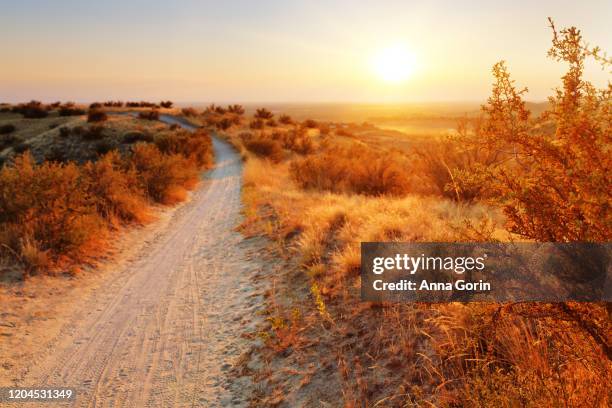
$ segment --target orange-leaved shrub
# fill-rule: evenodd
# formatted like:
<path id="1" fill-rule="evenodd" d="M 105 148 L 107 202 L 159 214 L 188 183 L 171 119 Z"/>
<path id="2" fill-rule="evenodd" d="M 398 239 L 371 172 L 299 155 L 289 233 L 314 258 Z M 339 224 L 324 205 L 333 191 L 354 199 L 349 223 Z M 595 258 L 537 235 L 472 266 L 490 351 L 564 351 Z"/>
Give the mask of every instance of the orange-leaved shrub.
<path id="1" fill-rule="evenodd" d="M 294 181 L 302 188 L 329 191 L 343 193 L 352 193 L 376 196 L 381 195 L 387 195 L 402 196 L 411 191 L 411 179 L 406 170 L 407 164 L 405 159 L 400 154 L 391 152 L 380 152 L 364 146 L 355 145 L 348 147 L 335 146 L 319 154 L 310 156 L 291 162 L 290 173 Z"/>
<path id="2" fill-rule="evenodd" d="M 104 230 L 104 224 L 96 211 L 94 200 L 88 193 L 89 180 L 75 163 L 64 164 L 55 162 L 45 162 L 39 165 L 35 163 L 29 153 L 15 158 L 12 165 L 3 167 L 0 173 L 0 242 L 14 253 L 21 254 L 23 263 L 31 267 L 29 259 L 23 259 L 25 253 L 38 263 L 43 258 L 58 261 L 63 257 L 75 259 L 85 252 L 85 248 L 96 242 Z"/>
<path id="3" fill-rule="evenodd" d="M 461 175 L 477 173 L 481 169 L 498 165 L 508 159 L 508 154 L 503 151 L 491 148 L 488 144 L 479 143 L 470 146 L 460 142 L 467 137 L 474 139 L 478 137 L 482 125 L 479 119 L 470 120 L 464 119 L 459 122 L 457 134 L 437 139 L 428 140 L 417 145 L 414 149 L 413 171 L 423 177 L 423 193 L 438 195 L 457 201 L 470 201 L 490 197 L 490 192 L 484 183 L 467 183 L 461 181 Z"/>
<path id="4" fill-rule="evenodd" d="M 612 86 L 609 82 L 606 88 L 597 89 L 582 77 L 586 57 L 593 57 L 605 68 L 611 65 L 612 61 L 599 54 L 599 48 L 591 49 L 584 45 L 580 31 L 573 27 L 557 32 L 551 21 L 554 37 L 549 56 L 569 64 L 569 71 L 562 77 L 563 85 L 549 100 L 550 108 L 536 120 L 531 120 L 523 98 L 526 89 L 517 89 L 503 61 L 492 67 L 495 80 L 492 95 L 483 109 L 484 121 L 481 131 L 472 137 L 467 136 L 463 140 L 466 146 L 488 145 L 491 150 L 507 152 L 511 159 L 494 166 L 482 166 L 466 171 L 459 172 L 461 183 L 465 186 L 479 185 L 487 189 L 504 210 L 511 231 L 534 240 L 548 242 L 592 241 L 607 242 L 612 236 L 612 217 L 610 213 L 612 174 L 610 111 L 612 96 Z"/>
<path id="5" fill-rule="evenodd" d="M 270 139 L 263 138 L 251 138 L 244 141 L 244 145 L 248 151 L 253 153 L 258 156 L 269 159 L 273 162 L 279 162 L 283 159 L 284 155 L 283 149 L 280 142 Z"/>
<path id="6" fill-rule="evenodd" d="M 126 222 L 142 222 L 147 219 L 146 204 L 146 197 L 138 182 L 138 175 L 134 168 L 129 167 L 116 150 L 106 154 L 96 162 L 87 162 L 82 169 L 83 173 L 88 181 L 87 191 L 92 199 L 98 213 L 104 218 L 114 223 Z"/>
<path id="7" fill-rule="evenodd" d="M 245 112 L 245 110 L 243 106 L 239 104 L 234 104 L 232 105 L 228 105 L 227 110 L 227 112 L 233 113 L 239 115 L 243 115 Z"/>
<path id="8" fill-rule="evenodd" d="M 176 132 L 162 135 L 155 139 L 155 143 L 162 153 L 169 154 L 180 154 L 193 161 L 199 167 L 208 167 L 212 165 L 213 161 L 213 154 L 212 141 L 207 132 L 201 128 L 192 133 L 185 130 L 177 130 Z"/>
<path id="9" fill-rule="evenodd" d="M 90 108 L 87 119 L 88 122 L 102 122 L 107 120 L 108 118 L 107 114 L 103 111 L 96 108 Z M 94 105 L 96 104 L 92 104 L 92 106 Z"/>
<path id="10" fill-rule="evenodd" d="M 272 112 L 265 108 L 258 108 L 255 113 L 254 118 L 264 120 L 269 120 L 273 118 L 275 116 Z"/>
<path id="11" fill-rule="evenodd" d="M 182 108 L 181 111 L 184 116 L 190 117 L 194 117 L 198 115 L 198 113 L 196 109 L 189 107 L 185 107 L 187 108 Z"/>
<path id="12" fill-rule="evenodd" d="M 48 116 L 49 107 L 44 105 L 39 101 L 33 100 L 27 103 L 22 103 L 15 106 L 11 109 L 14 113 L 18 113 L 22 114 L 24 118 L 33 118 L 35 119 L 40 118 L 44 118 Z"/>
<path id="13" fill-rule="evenodd" d="M 156 139 L 157 144 L 139 142 L 132 146 L 130 152 L 122 156 L 117 150 L 111 150 L 96 161 L 78 165 L 72 162 L 48 161 L 37 164 L 29 153 L 18 156 L 0 170 L 0 252 L 13 257 L 22 262 L 27 273 L 37 270 L 47 270 L 72 265 L 99 253 L 104 247 L 106 237 L 111 230 L 122 224 L 147 221 L 148 202 L 171 204 L 185 199 L 187 189 L 193 188 L 199 179 L 199 170 L 212 165 L 212 143 L 207 133 L 178 132 Z"/>
<path id="14" fill-rule="evenodd" d="M 293 152 L 304 155 L 313 153 L 316 148 L 312 138 L 302 128 L 297 128 L 286 131 L 281 131 L 272 133 L 271 138 L 282 143 L 282 147 Z"/>
<path id="15" fill-rule="evenodd" d="M 159 118 L 159 111 L 155 109 L 148 111 L 142 111 L 138 113 L 138 117 L 142 119 L 149 120 L 158 120 Z"/>
<path id="16" fill-rule="evenodd" d="M 198 168 L 195 162 L 179 154 L 163 154 L 155 145 L 139 143 L 134 146 L 130 159 L 130 165 L 134 168 L 138 175 L 138 184 L 146 193 L 150 198 L 157 202 L 165 204 L 171 204 L 182 201 L 186 195 L 186 189 L 190 189 L 194 187 L 198 180 Z"/>

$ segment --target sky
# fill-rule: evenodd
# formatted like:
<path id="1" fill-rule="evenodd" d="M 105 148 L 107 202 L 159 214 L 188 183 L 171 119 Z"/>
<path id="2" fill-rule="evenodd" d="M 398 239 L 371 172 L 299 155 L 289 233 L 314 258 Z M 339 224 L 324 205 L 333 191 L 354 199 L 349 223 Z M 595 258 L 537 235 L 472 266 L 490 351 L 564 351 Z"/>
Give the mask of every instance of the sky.
<path id="1" fill-rule="evenodd" d="M 578 26 L 588 42 L 609 51 L 612 47 L 612 35 L 608 25 L 612 18 L 612 1 L 453 1 L 318 1 L 247 1 L 143 0 L 67 1 L 0 0 L 0 102 L 72 100 L 79 102 L 113 99 L 170 99 L 176 102 L 417 102 L 482 101 L 489 95 L 491 86 L 491 65 L 504 58 L 518 84 L 529 88 L 528 100 L 543 101 L 559 83 L 565 66 L 546 57 L 551 38 L 547 17 L 552 16 L 558 27 Z M 610 74 L 589 63 L 586 77 L 599 86 L 606 85 Z M 390 81 L 380 71 L 380 64 L 391 70 L 407 64 L 400 80 Z M 389 49 L 400 49 L 406 58 L 386 58 Z"/>

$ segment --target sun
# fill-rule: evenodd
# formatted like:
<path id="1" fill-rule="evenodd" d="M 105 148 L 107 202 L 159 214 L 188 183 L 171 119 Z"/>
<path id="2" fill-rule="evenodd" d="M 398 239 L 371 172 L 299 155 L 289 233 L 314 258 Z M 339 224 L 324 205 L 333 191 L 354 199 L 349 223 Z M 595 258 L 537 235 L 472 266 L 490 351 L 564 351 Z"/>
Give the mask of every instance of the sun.
<path id="1" fill-rule="evenodd" d="M 414 72 L 416 63 L 414 54 L 407 49 L 403 44 L 397 44 L 381 50 L 373 56 L 372 61 L 373 70 L 380 79 L 386 82 L 397 83 L 407 80 Z"/>

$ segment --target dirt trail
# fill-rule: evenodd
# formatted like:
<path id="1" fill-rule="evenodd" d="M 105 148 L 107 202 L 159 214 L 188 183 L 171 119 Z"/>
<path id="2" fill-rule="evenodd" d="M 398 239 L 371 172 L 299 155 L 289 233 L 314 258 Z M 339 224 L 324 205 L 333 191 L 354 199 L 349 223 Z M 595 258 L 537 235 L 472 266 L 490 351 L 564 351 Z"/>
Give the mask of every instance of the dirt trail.
<path id="1" fill-rule="evenodd" d="M 179 209 L 168 224 L 114 280 L 98 290 L 93 298 L 74 312 L 74 318 L 43 361 L 36 362 L 20 384 L 24 386 L 68 386 L 76 388 L 78 397 L 75 406 L 115 406 L 138 407 L 187 406 L 245 406 L 249 390 L 248 383 L 230 384 L 226 375 L 239 355 L 250 346 L 240 334 L 256 325 L 257 313 L 263 305 L 262 289 L 253 283 L 253 277 L 261 273 L 264 261 L 258 257 L 263 243 L 245 239 L 233 229 L 240 223 L 242 165 L 238 154 L 225 142 L 214 139 L 216 165 L 192 196 L 190 202 Z M 189 128 L 188 124 L 167 116 L 162 120 Z"/>

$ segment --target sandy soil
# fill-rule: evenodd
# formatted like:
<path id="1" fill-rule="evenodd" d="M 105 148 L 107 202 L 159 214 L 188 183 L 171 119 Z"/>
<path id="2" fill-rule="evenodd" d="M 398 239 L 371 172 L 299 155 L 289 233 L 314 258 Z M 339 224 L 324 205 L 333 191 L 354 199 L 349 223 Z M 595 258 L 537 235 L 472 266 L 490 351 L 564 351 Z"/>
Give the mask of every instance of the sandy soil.
<path id="1" fill-rule="evenodd" d="M 246 240 L 234 229 L 240 222 L 241 161 L 239 157 L 227 143 L 214 139 L 216 165 L 187 203 L 164 215 L 160 221 L 131 240 L 134 245 L 103 277 L 73 281 L 64 289 L 41 278 L 11 293 L 3 289 L 3 296 L 12 295 L 12 302 L 5 303 L 1 311 L 2 331 L 12 333 L 0 341 L 12 342 L 13 350 L 1 354 L 14 356 L 0 372 L 3 384 L 11 383 L 22 386 L 66 386 L 76 388 L 78 397 L 75 406 L 116 406 L 139 407 L 182 406 L 245 406 L 253 386 L 247 377 L 231 381 L 228 374 L 238 359 L 251 345 L 244 333 L 251 331 L 260 323 L 266 274 L 271 266 L 259 256 L 266 243 L 257 238 Z M 16 304 L 15 296 L 21 296 L 24 302 L 32 301 L 39 307 L 26 307 L 27 314 L 9 307 Z M 75 302 L 62 299 L 42 311 L 36 296 L 49 299 L 60 295 Z M 131 239 L 124 239 L 122 245 L 129 245 Z M 18 342 L 31 335 L 33 340 Z M 41 327 L 48 335 L 41 335 Z"/>

